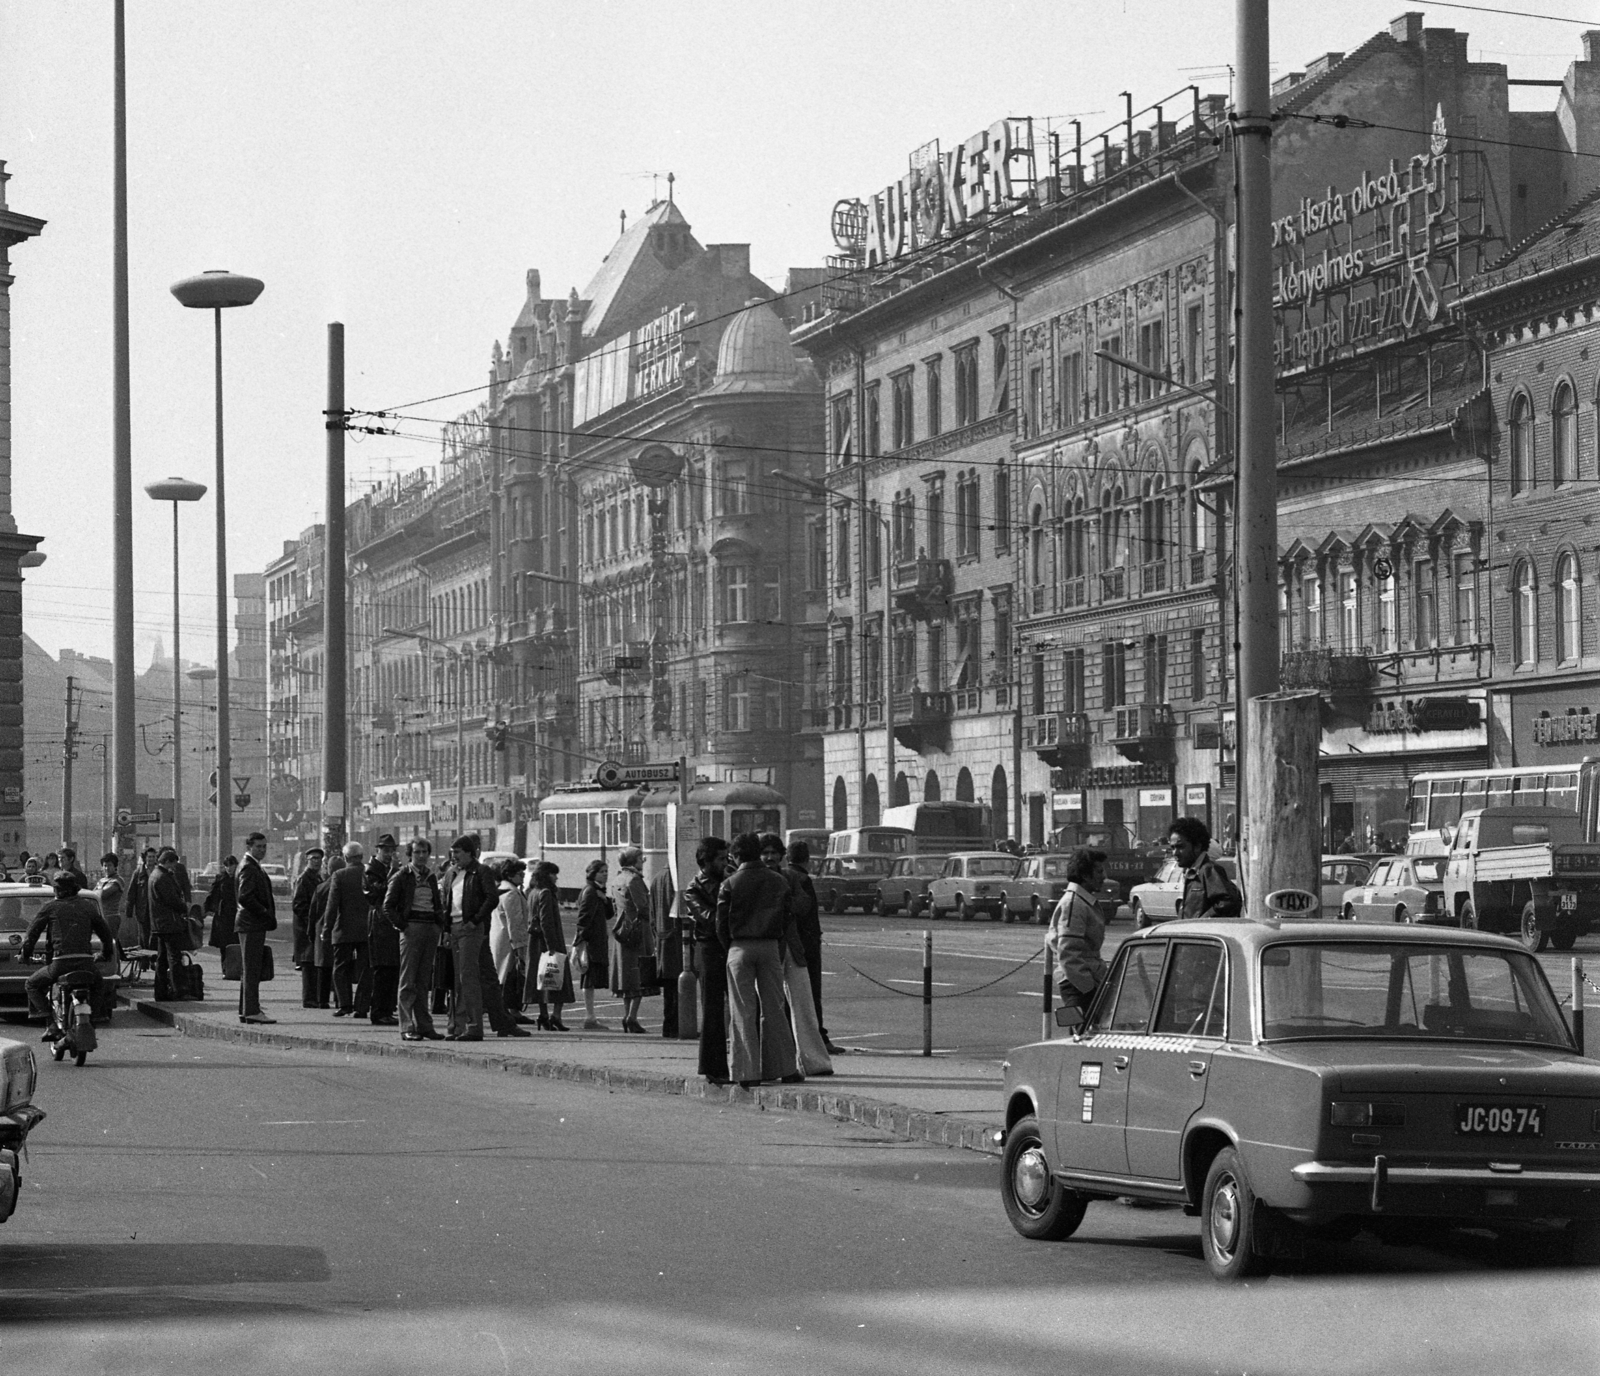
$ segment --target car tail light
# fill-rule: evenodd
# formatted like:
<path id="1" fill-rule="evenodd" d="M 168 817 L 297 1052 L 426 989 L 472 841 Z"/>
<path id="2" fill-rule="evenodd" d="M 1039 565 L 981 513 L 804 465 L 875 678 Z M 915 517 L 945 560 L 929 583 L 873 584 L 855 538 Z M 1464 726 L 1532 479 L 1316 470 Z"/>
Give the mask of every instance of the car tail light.
<path id="1" fill-rule="evenodd" d="M 1402 1127 L 1406 1123 L 1403 1104 L 1335 1101 L 1330 1103 L 1329 1124 L 1335 1127 L 1364 1127 L 1375 1126 Z"/>
<path id="2" fill-rule="evenodd" d="M 1430 890 L 1425 896 L 1423 906 L 1423 912 L 1432 914 L 1440 912 L 1442 908 L 1442 900 L 1443 896 L 1441 892 Z"/>

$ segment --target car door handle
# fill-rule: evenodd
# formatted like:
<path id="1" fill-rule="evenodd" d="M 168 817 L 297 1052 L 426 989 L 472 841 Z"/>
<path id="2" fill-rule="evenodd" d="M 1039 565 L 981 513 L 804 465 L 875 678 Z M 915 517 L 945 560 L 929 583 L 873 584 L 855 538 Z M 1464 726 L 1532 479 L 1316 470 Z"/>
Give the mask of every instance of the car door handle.
<path id="1" fill-rule="evenodd" d="M 1194 1060 L 1188 1063 L 1189 1074 L 1193 1077 L 1198 1078 L 1206 1074 L 1208 1067 L 1206 1061 Z"/>
<path id="2" fill-rule="evenodd" d="M 1118 1070 L 1124 1070 L 1128 1067 L 1130 1058 L 1125 1055 L 1114 1057 L 1114 1067 Z"/>

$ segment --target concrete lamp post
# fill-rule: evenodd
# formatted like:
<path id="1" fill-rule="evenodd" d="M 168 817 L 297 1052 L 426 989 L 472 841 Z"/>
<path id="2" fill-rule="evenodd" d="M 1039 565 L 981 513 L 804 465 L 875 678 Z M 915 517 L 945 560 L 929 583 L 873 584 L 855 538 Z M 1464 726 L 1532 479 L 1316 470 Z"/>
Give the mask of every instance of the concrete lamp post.
<path id="1" fill-rule="evenodd" d="M 215 459 L 217 647 L 217 768 L 219 781 L 217 808 L 217 848 L 220 856 L 232 849 L 231 791 L 231 761 L 229 749 L 228 593 L 227 580 L 221 310 L 251 305 L 265 288 L 261 280 L 221 270 L 210 270 L 172 285 L 171 292 L 185 308 L 212 310 L 214 318 L 215 360 Z"/>
<path id="2" fill-rule="evenodd" d="M 199 684 L 203 725 L 206 706 L 206 684 L 217 678 L 216 670 L 207 666 L 198 666 L 188 671 L 188 677 Z M 200 822 L 199 834 L 197 842 L 203 859 L 205 850 L 205 805 L 202 803 L 198 810 Z M 201 755 L 203 776 L 204 746 L 202 742 Z M 216 858 L 220 865 L 224 853 L 219 852 Z M 218 785 L 220 798 L 220 775 Z"/>
<path id="3" fill-rule="evenodd" d="M 179 504 L 201 500 L 207 490 L 204 485 L 177 476 L 146 484 L 145 491 L 154 500 L 171 502 L 173 514 L 173 627 L 172 636 L 173 722 L 173 808 L 174 844 L 181 858 L 184 854 L 182 842 L 183 812 L 182 777 L 182 706 L 180 652 L 181 633 L 179 551 Z"/>

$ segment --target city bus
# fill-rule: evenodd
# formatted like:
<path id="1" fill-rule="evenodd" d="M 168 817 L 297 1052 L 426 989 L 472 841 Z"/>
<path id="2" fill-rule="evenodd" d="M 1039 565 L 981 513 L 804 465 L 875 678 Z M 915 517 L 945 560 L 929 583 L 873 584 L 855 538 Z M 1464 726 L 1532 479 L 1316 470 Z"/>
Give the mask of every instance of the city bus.
<path id="1" fill-rule="evenodd" d="M 1597 783 L 1600 779 L 1600 760 L 1586 759 L 1580 763 L 1542 767 L 1475 768 L 1421 773 L 1411 779 L 1408 808 L 1407 854 L 1420 855 L 1444 854 L 1448 848 L 1440 829 L 1454 827 L 1463 811 L 1492 806 L 1551 806 L 1577 812 L 1584 820 L 1584 835 L 1592 840 L 1596 834 Z"/>
<path id="2" fill-rule="evenodd" d="M 882 827 L 904 829 L 913 835 L 912 850 L 918 854 L 946 854 L 966 850 L 989 850 L 993 848 L 992 809 L 986 804 L 956 801 L 925 801 L 883 809 Z"/>
<path id="3" fill-rule="evenodd" d="M 581 890 L 588 863 L 604 858 L 614 867 L 617 853 L 634 845 L 643 850 L 647 884 L 668 866 L 669 835 L 667 807 L 678 799 L 678 786 L 658 784 L 620 790 L 580 787 L 555 790 L 539 801 L 538 857 L 559 864 L 558 891 L 563 901 L 573 901 Z M 702 836 L 730 838 L 745 832 L 783 834 L 789 811 L 783 794 L 765 785 L 743 782 L 698 784 L 688 791 L 688 809 Z"/>

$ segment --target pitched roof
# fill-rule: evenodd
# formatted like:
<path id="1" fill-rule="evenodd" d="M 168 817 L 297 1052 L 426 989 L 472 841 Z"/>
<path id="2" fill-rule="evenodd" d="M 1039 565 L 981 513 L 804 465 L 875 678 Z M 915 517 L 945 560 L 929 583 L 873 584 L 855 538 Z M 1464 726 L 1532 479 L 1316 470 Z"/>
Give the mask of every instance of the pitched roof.
<path id="1" fill-rule="evenodd" d="M 673 202 L 667 201 L 655 204 L 620 235 L 581 297 L 588 303 L 582 331 L 586 338 L 608 339 L 621 331 L 615 320 L 625 317 L 633 302 L 647 296 L 665 280 L 684 255 L 680 254 L 665 262 L 652 248 L 652 240 L 661 238 L 659 231 L 668 228 L 681 229 L 693 249 L 700 249 L 689 234 L 689 224 Z"/>

